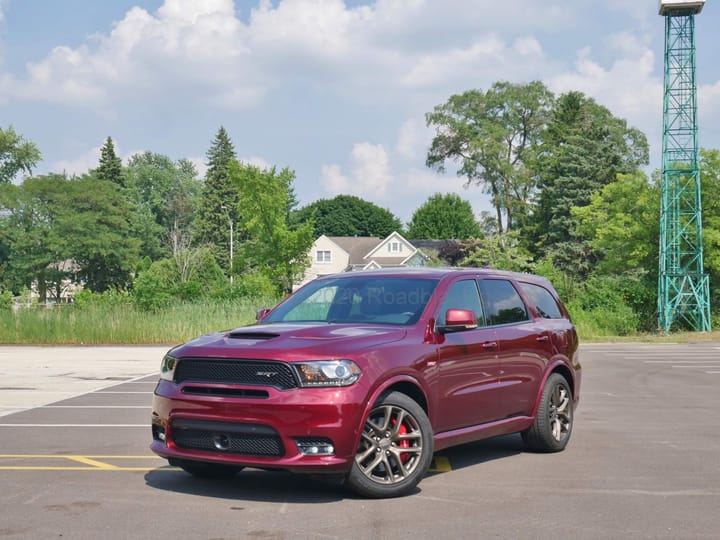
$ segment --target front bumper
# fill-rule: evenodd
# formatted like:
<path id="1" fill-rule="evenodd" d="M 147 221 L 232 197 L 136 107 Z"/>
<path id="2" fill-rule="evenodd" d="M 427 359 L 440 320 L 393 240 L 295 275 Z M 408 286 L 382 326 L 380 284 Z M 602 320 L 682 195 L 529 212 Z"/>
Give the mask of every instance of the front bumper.
<path id="1" fill-rule="evenodd" d="M 150 449 L 163 458 L 202 461 L 262 468 L 278 468 L 297 472 L 320 473 L 348 472 L 353 463 L 367 397 L 361 384 L 339 388 L 301 388 L 283 391 L 267 387 L 267 397 L 257 398 L 186 394 L 183 385 L 160 379 L 154 394 L 152 415 L 153 439 Z M 297 440 L 325 440 L 331 442 L 335 451 L 330 455 L 304 455 L 297 448 Z M 219 392 L 234 387 L 218 384 L 206 386 Z M 192 437 L 187 438 L 188 427 L 193 430 Z M 164 432 L 164 441 L 158 436 Z"/>

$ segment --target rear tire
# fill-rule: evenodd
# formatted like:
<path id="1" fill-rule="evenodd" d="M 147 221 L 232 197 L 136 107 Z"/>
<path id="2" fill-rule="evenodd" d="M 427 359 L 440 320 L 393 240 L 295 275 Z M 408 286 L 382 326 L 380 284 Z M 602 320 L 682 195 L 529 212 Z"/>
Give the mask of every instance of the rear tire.
<path id="1" fill-rule="evenodd" d="M 573 399 L 569 384 L 564 376 L 553 372 L 547 380 L 543 389 L 539 407 L 533 424 L 530 428 L 522 432 L 522 438 L 528 450 L 539 452 L 558 452 L 563 450 L 569 441 L 572 432 L 573 420 Z"/>
<path id="2" fill-rule="evenodd" d="M 346 482 L 350 489 L 363 497 L 376 498 L 386 498 L 402 496 L 412 491 L 426 473 L 431 463 L 433 455 L 433 434 L 430 422 L 421 406 L 405 394 L 398 392 L 392 392 L 380 398 L 365 421 L 354 462 Z"/>
<path id="3" fill-rule="evenodd" d="M 169 460 L 170 464 L 181 468 L 186 472 L 198 478 L 211 479 L 231 478 L 244 468 L 241 466 L 235 466 L 186 460 Z"/>

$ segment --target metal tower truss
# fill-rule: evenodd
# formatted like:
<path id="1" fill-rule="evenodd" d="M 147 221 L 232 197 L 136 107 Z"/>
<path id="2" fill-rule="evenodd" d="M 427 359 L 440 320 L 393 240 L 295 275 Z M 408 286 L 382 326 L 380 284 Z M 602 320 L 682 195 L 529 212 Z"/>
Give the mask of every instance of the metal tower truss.
<path id="1" fill-rule="evenodd" d="M 701 192 L 697 120 L 697 94 L 695 71 L 694 15 L 686 10 L 665 14 L 665 55 L 662 182 L 658 298 L 659 330 L 666 333 L 675 328 L 687 328 L 699 331 L 711 331 L 710 311 L 709 278 L 703 271 Z"/>

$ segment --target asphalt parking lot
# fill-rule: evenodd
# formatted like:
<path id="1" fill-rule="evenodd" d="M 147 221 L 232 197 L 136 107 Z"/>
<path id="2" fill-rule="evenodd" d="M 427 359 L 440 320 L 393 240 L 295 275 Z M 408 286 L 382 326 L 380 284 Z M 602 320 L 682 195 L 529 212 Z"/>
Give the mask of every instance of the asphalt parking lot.
<path id="1" fill-rule="evenodd" d="M 687 344 L 594 344 L 582 346 L 583 386 L 572 439 L 565 453 L 544 455 L 523 452 L 519 436 L 502 437 L 437 453 L 433 469 L 412 496 L 390 500 L 362 500 L 329 482 L 281 472 L 246 470 L 233 479 L 214 481 L 195 479 L 149 453 L 151 397 L 163 348 L 78 348 L 0 347 L 0 517 L 0 538 L 126 539 L 131 538 L 233 539 L 478 538 L 548 538 L 601 539 L 627 538 L 720 539 L 720 343 Z"/>

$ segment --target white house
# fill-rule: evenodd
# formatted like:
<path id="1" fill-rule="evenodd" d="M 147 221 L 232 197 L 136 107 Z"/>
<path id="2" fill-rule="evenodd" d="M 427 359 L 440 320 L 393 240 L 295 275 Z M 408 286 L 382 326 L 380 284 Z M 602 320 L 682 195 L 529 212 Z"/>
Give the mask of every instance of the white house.
<path id="1" fill-rule="evenodd" d="M 318 277 L 335 273 L 357 270 L 397 267 L 408 267 L 425 266 L 429 259 L 416 247 L 396 231 L 384 239 L 373 237 L 332 237 L 321 235 L 312 245 L 310 254 L 312 261 L 301 282 L 295 285 L 298 287 Z"/>

